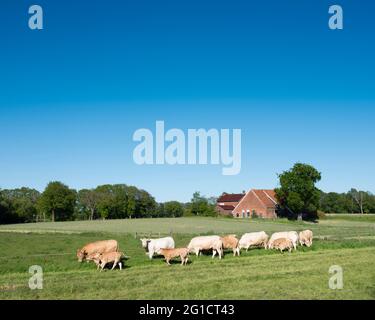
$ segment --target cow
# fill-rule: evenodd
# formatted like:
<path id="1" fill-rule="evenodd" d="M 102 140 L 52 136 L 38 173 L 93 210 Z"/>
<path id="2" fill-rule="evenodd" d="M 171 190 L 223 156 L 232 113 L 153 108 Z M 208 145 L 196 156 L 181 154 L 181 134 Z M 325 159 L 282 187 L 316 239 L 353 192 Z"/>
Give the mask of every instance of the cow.
<path id="1" fill-rule="evenodd" d="M 164 237 L 166 238 L 154 239 L 148 239 L 144 238 L 140 239 L 142 244 L 142 246 L 146 251 L 146 255 L 148 255 L 150 259 L 152 259 L 155 253 L 160 255 L 160 249 L 174 249 L 175 247 L 175 243 L 172 237 Z"/>
<path id="2" fill-rule="evenodd" d="M 273 243 L 273 248 L 276 249 L 280 250 L 280 252 L 284 252 L 282 251 L 287 250 L 290 252 L 291 252 L 293 248 L 293 244 L 291 240 L 287 238 L 277 238 Z"/>
<path id="3" fill-rule="evenodd" d="M 269 238 L 267 234 L 263 231 L 261 232 L 247 233 L 243 235 L 239 241 L 239 245 L 238 246 L 239 250 L 245 248 L 247 252 L 250 247 L 262 247 L 266 248 L 267 246 L 268 238 Z"/>
<path id="4" fill-rule="evenodd" d="M 299 242 L 301 246 L 306 245 L 307 247 L 311 247 L 312 245 L 313 236 L 313 232 L 310 230 L 304 230 L 299 233 Z"/>
<path id="5" fill-rule="evenodd" d="M 113 270 L 117 265 L 118 264 L 121 271 L 122 269 L 122 258 L 125 258 L 125 254 L 121 252 L 108 252 L 106 253 L 97 253 L 93 255 L 92 254 L 92 259 L 95 263 L 97 265 L 97 269 L 101 268 L 102 272 L 104 268 L 108 263 L 113 263 L 111 270 Z"/>
<path id="6" fill-rule="evenodd" d="M 77 257 L 79 262 L 83 262 L 84 260 L 88 261 L 92 260 L 90 257 L 97 253 L 117 252 L 119 248 L 118 243 L 116 240 L 105 240 L 103 241 L 99 241 L 87 244 L 82 248 L 77 250 Z"/>
<path id="7" fill-rule="evenodd" d="M 212 236 L 201 236 L 193 238 L 190 242 L 188 246 L 189 252 L 194 252 L 198 257 L 201 250 L 212 250 L 213 254 L 212 258 L 214 258 L 217 253 L 219 255 L 219 259 L 221 259 L 223 254 L 223 243 L 221 239 L 221 237 L 214 235 Z"/>
<path id="8" fill-rule="evenodd" d="M 163 255 L 167 264 L 170 265 L 169 261 L 174 258 L 176 257 L 180 257 L 181 259 L 181 265 L 186 265 L 188 261 L 189 249 L 187 248 L 177 248 L 173 249 L 160 249 L 160 254 Z"/>
<path id="9" fill-rule="evenodd" d="M 223 249 L 232 249 L 233 253 L 233 256 L 240 255 L 240 250 L 238 246 L 239 242 L 239 241 L 236 236 L 237 235 L 229 235 L 221 237 L 221 238 L 223 245 Z"/>
<path id="10" fill-rule="evenodd" d="M 297 248 L 299 237 L 297 232 L 295 231 L 289 231 L 287 232 L 280 232 L 272 234 L 272 235 L 268 243 L 268 249 L 272 249 L 273 247 L 274 242 L 276 239 L 285 238 L 289 239 L 292 243 L 295 251 Z"/>

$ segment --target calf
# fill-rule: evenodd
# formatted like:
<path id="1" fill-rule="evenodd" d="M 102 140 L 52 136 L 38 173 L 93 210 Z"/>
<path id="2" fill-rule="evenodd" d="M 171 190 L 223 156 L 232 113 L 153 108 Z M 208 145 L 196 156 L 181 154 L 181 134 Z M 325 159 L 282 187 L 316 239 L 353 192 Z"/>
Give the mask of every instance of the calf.
<path id="1" fill-rule="evenodd" d="M 233 253 L 233 256 L 240 255 L 240 250 L 238 244 L 239 246 L 239 241 L 236 236 L 237 235 L 226 235 L 228 236 L 221 237 L 221 238 L 223 245 L 223 249 L 232 249 Z"/>
<path id="2" fill-rule="evenodd" d="M 293 248 L 293 244 L 291 240 L 287 238 L 277 238 L 273 243 L 273 248 L 276 249 L 280 250 L 280 252 L 284 252 L 282 251 L 287 250 L 290 252 L 291 252 Z"/>
<path id="3" fill-rule="evenodd" d="M 174 249 L 160 249 L 160 254 L 164 256 L 165 259 L 167 264 L 170 265 L 169 261 L 174 258 L 176 257 L 180 257 L 181 259 L 181 265 L 186 265 L 188 261 L 189 249 L 187 248 L 176 248 Z"/>
<path id="4" fill-rule="evenodd" d="M 113 263 L 112 270 L 116 267 L 117 263 L 119 266 L 120 270 L 122 270 L 122 258 L 126 257 L 125 256 L 124 253 L 120 252 L 110 252 L 108 253 L 96 254 L 91 256 L 92 260 L 96 263 L 98 270 L 100 266 L 101 267 L 101 271 L 103 270 L 105 266 L 109 263 Z"/>

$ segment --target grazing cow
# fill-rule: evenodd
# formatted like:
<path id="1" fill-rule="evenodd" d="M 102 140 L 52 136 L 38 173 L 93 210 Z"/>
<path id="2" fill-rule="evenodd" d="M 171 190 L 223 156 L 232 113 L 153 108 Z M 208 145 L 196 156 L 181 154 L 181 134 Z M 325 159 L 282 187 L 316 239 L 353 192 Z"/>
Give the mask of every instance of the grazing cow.
<path id="1" fill-rule="evenodd" d="M 175 243 L 172 237 L 164 237 L 166 238 L 154 239 L 140 239 L 142 243 L 143 248 L 145 248 L 146 252 L 146 256 L 147 254 L 151 260 L 155 253 L 160 255 L 160 249 L 174 249 L 175 247 Z"/>
<path id="2" fill-rule="evenodd" d="M 116 240 L 105 240 L 103 241 L 99 241 L 87 244 L 82 248 L 77 250 L 77 257 L 79 262 L 81 262 L 85 260 L 89 261 L 92 260 L 90 257 L 97 253 L 117 252 L 119 248 L 118 243 Z"/>
<path id="3" fill-rule="evenodd" d="M 228 236 L 221 237 L 221 238 L 223 245 L 223 249 L 232 249 L 233 253 L 233 256 L 240 255 L 240 250 L 238 246 L 239 242 L 239 241 L 236 236 L 237 235 L 226 235 Z"/>
<path id="4" fill-rule="evenodd" d="M 247 233 L 242 236 L 239 242 L 238 246 L 239 250 L 245 248 L 247 252 L 250 247 L 259 247 L 261 246 L 265 248 L 267 247 L 268 238 L 269 238 L 267 234 L 263 231 L 261 232 Z"/>
<path id="5" fill-rule="evenodd" d="M 309 230 L 304 230 L 299 233 L 299 242 L 301 246 L 306 245 L 307 247 L 311 247 L 312 245 L 313 236 L 313 232 Z"/>
<path id="6" fill-rule="evenodd" d="M 281 238 L 285 238 L 289 239 L 292 243 L 295 251 L 297 248 L 299 237 L 297 232 L 295 231 L 290 231 L 288 232 L 280 232 L 272 234 L 272 235 L 268 243 L 268 249 L 272 249 L 273 247 L 274 241 Z"/>
<path id="7" fill-rule="evenodd" d="M 109 263 L 113 263 L 112 270 L 116 267 L 117 263 L 119 266 L 120 270 L 122 270 L 122 258 L 126 258 L 125 257 L 124 253 L 120 252 L 108 252 L 106 253 L 102 253 L 100 254 L 98 253 L 92 256 L 92 260 L 96 263 L 98 270 L 100 266 L 101 267 L 101 271 L 103 270 L 105 266 Z"/>
<path id="8" fill-rule="evenodd" d="M 214 258 L 217 253 L 219 255 L 219 259 L 221 259 L 223 254 L 223 243 L 220 236 L 201 236 L 197 237 L 196 237 L 191 240 L 188 246 L 189 252 L 194 252 L 198 257 L 201 250 L 212 250 L 213 254 L 212 258 Z"/>
<path id="9" fill-rule="evenodd" d="M 176 257 L 180 257 L 181 259 L 181 265 L 186 265 L 188 261 L 189 249 L 187 248 L 177 248 L 175 249 L 160 249 L 160 254 L 164 256 L 165 259 L 167 264 L 170 265 L 169 261 L 174 258 Z"/>
<path id="10" fill-rule="evenodd" d="M 291 252 L 293 248 L 293 244 L 291 240 L 287 238 L 277 238 L 273 243 L 273 248 L 276 249 L 280 250 L 280 252 L 284 252 L 282 251 L 287 250 L 290 252 Z"/>

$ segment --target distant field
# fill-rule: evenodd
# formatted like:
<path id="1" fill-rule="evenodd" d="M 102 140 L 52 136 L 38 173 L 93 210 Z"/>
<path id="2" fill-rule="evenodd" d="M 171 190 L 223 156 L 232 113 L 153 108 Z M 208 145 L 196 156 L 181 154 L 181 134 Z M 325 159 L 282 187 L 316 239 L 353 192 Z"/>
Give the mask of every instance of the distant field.
<path id="1" fill-rule="evenodd" d="M 219 299 L 375 299 L 375 293 L 375 223 L 367 221 L 353 221 L 329 218 L 317 224 L 280 220 L 274 221 L 252 220 L 238 220 L 223 218 L 179 218 L 177 219 L 144 219 L 80 222 L 47 223 L 0 226 L 0 299 Z M 166 266 L 164 261 L 158 257 L 149 261 L 140 245 L 139 236 L 148 233 L 155 235 L 172 233 L 178 246 L 186 246 L 193 235 L 213 233 L 219 234 L 234 233 L 240 235 L 245 232 L 264 230 L 269 233 L 285 230 L 302 230 L 308 228 L 313 230 L 316 237 L 312 248 L 299 248 L 297 252 L 281 254 L 277 252 L 258 249 L 242 252 L 241 257 L 234 257 L 228 252 L 222 261 L 212 259 L 208 255 L 197 258 L 191 255 L 191 263 L 186 267 L 182 267 L 177 263 L 170 267 Z M 125 270 L 97 272 L 94 265 L 86 263 L 79 264 L 74 255 L 77 248 L 88 242 L 112 237 L 119 241 L 120 247 L 130 258 L 126 263 Z M 27 271 L 30 265 L 41 265 L 44 270 L 44 290 L 32 291 L 27 286 L 29 275 Z M 341 265 L 344 270 L 344 290 L 335 291 L 328 288 L 328 270 L 331 265 Z"/>

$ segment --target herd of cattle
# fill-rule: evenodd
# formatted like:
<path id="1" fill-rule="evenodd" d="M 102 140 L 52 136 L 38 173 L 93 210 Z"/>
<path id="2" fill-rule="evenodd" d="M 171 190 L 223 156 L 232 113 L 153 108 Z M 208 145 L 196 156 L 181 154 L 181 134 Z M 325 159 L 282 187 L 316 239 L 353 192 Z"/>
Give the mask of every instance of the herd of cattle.
<path id="1" fill-rule="evenodd" d="M 199 236 L 192 239 L 186 248 L 175 248 L 175 243 L 172 237 L 168 237 L 156 239 L 141 239 L 142 246 L 151 260 L 155 254 L 164 256 L 166 263 L 170 266 L 170 260 L 174 258 L 180 257 L 181 261 L 181 265 L 187 265 L 189 254 L 193 253 L 199 256 L 204 251 L 212 251 L 212 259 L 217 255 L 221 259 L 226 249 L 232 250 L 234 256 L 239 256 L 241 249 L 247 249 L 257 247 L 262 247 L 265 249 L 276 249 L 282 252 L 286 250 L 290 252 L 297 249 L 298 244 L 302 246 L 312 247 L 313 232 L 309 230 L 305 230 L 298 233 L 295 231 L 282 232 L 274 233 L 270 238 L 264 231 L 244 234 L 239 240 L 235 235 L 219 236 L 215 235 L 209 236 Z M 106 240 L 89 243 L 77 251 L 77 257 L 79 262 L 86 261 L 92 261 L 97 265 L 97 269 L 103 270 L 107 264 L 112 264 L 112 270 L 118 265 L 122 270 L 122 259 L 126 258 L 125 254 L 119 251 L 118 241 L 114 240 Z"/>

